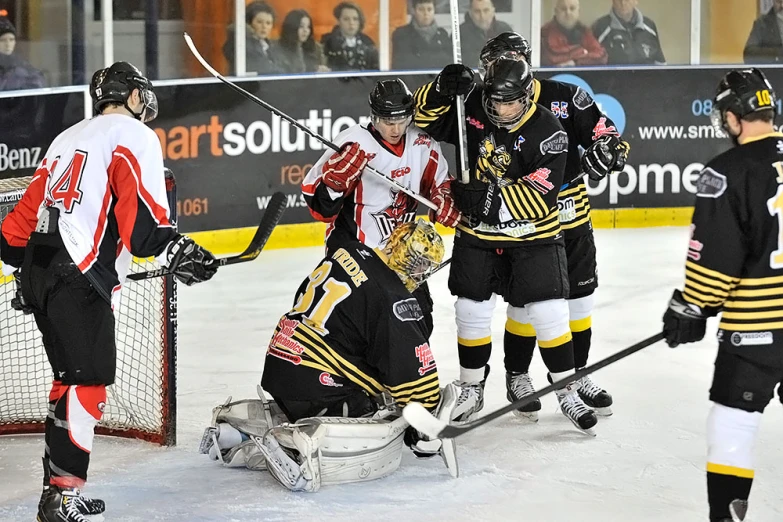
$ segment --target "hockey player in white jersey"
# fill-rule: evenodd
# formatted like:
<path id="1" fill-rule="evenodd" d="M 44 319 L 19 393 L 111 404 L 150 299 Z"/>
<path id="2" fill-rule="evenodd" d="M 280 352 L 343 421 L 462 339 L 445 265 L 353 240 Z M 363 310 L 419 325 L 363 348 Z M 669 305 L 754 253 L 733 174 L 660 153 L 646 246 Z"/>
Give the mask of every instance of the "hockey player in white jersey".
<path id="1" fill-rule="evenodd" d="M 460 215 L 453 203 L 447 163 L 439 144 L 424 131 L 412 124 L 414 112 L 414 99 L 406 84 L 400 79 L 378 81 L 369 97 L 372 120 L 367 126 L 356 125 L 338 134 L 334 140 L 341 148 L 340 152 L 327 151 L 309 171 L 302 185 L 302 191 L 312 214 L 316 219 L 327 223 L 326 244 L 328 251 L 334 251 L 347 241 L 358 240 L 371 248 L 383 248 L 397 225 L 413 221 L 418 208 L 417 201 L 403 192 L 395 189 L 373 175 L 363 175 L 363 168 L 368 164 L 408 188 L 426 197 L 438 206 L 438 210 L 431 212 L 430 217 L 442 225 L 453 228 L 459 221 Z M 429 331 L 432 330 L 432 302 L 425 283 L 414 293 L 421 305 Z"/>
<path id="2" fill-rule="evenodd" d="M 33 313 L 54 375 L 49 398 L 49 413 L 45 425 L 44 488 L 36 517 L 39 522 L 82 522 L 106 509 L 103 501 L 82 496 L 79 490 L 86 481 L 95 428 L 102 416 L 107 397 L 106 386 L 114 383 L 116 366 L 115 321 L 113 313 L 133 255 L 140 257 L 156 256 L 181 281 L 189 285 L 210 279 L 217 269 L 214 256 L 186 236 L 178 234 L 169 221 L 170 211 L 166 192 L 161 145 L 154 132 L 144 124 L 155 117 L 159 108 L 151 84 L 136 67 L 124 61 L 95 72 L 89 89 L 98 116 L 84 120 L 63 132 L 51 144 L 22 199 L 2 223 L 0 250 L 4 274 L 14 273 L 19 289 L 11 305 L 22 313 Z"/>

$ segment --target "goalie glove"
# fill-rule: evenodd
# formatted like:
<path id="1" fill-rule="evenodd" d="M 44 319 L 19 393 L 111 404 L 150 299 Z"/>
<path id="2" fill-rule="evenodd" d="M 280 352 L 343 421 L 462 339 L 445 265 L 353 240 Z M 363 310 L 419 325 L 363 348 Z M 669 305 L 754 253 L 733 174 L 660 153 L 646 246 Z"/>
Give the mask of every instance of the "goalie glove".
<path id="1" fill-rule="evenodd" d="M 431 201 L 438 207 L 437 211 L 430 210 L 430 219 L 447 227 L 454 228 L 459 223 L 461 216 L 459 211 L 456 207 L 451 193 L 450 182 L 448 181 L 434 189 L 430 195 Z"/>
<path id="2" fill-rule="evenodd" d="M 322 171 L 323 173 L 322 180 L 325 185 L 335 191 L 344 194 L 350 193 L 355 187 L 359 180 L 363 170 L 369 161 L 365 153 L 356 142 L 343 144 L 339 152 L 335 152 L 327 161 L 323 166 Z"/>
<path id="3" fill-rule="evenodd" d="M 622 170 L 626 163 L 628 154 L 630 147 L 628 143 L 613 135 L 605 135 L 596 140 L 585 150 L 581 160 L 581 168 L 592 180 L 599 181 L 612 172 Z"/>
<path id="4" fill-rule="evenodd" d="M 681 290 L 675 290 L 663 318 L 663 331 L 668 346 L 674 348 L 681 344 L 700 341 L 704 338 L 707 318 L 714 314 L 703 310 L 699 307 L 684 300 Z"/>
<path id="5" fill-rule="evenodd" d="M 34 312 L 34 308 L 26 302 L 22 292 L 21 275 L 20 270 L 16 270 L 13 274 L 16 290 L 15 297 L 11 299 L 10 304 L 12 308 L 25 314 L 31 314 Z"/>
<path id="6" fill-rule="evenodd" d="M 166 251 L 166 265 L 176 278 L 184 284 L 189 285 L 206 281 L 212 278 L 217 271 L 218 265 L 214 256 L 208 251 L 197 244 L 187 236 L 178 234 L 169 244 Z"/>

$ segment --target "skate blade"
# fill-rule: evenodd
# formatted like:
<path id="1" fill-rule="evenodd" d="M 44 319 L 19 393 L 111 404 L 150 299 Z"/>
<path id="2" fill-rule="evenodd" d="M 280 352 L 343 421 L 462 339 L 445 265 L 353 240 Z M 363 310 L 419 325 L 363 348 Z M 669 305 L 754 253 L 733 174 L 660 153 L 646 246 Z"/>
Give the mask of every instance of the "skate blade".
<path id="1" fill-rule="evenodd" d="M 613 415 L 613 412 L 611 407 L 606 407 L 602 408 L 592 408 L 596 415 L 604 417 L 608 417 Z"/>
<path id="2" fill-rule="evenodd" d="M 517 410 L 513 410 L 512 414 L 519 419 L 525 423 L 537 423 L 539 420 L 538 411 L 530 412 L 524 412 Z"/>

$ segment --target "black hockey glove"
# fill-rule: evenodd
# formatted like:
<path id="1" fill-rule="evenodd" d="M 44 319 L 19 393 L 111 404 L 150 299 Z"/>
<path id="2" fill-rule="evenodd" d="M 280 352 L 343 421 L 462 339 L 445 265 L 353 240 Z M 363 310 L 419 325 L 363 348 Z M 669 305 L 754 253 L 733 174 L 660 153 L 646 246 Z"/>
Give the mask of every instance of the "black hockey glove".
<path id="1" fill-rule="evenodd" d="M 208 251 L 197 244 L 190 238 L 184 235 L 177 235 L 173 241 L 169 244 L 166 257 L 168 268 L 178 280 L 187 285 L 207 281 L 216 273 L 218 265 L 214 256 Z"/>
<path id="2" fill-rule="evenodd" d="M 625 166 L 630 148 L 628 144 L 615 136 L 607 135 L 601 137 L 595 141 L 585 150 L 581 160 L 581 168 L 592 180 L 599 181 L 612 172 L 622 170 Z"/>
<path id="3" fill-rule="evenodd" d="M 431 440 L 419 432 L 410 425 L 405 431 L 403 440 L 405 444 L 413 453 L 416 458 L 423 459 L 427 459 L 439 455 L 441 449 L 442 443 L 439 439 Z"/>
<path id="4" fill-rule="evenodd" d="M 10 300 L 11 307 L 15 310 L 23 312 L 25 314 L 31 314 L 34 312 L 34 308 L 26 302 L 22 292 L 21 279 L 21 274 L 19 269 L 13 273 L 16 287 L 15 297 Z"/>
<path id="5" fill-rule="evenodd" d="M 667 344 L 672 348 L 676 347 L 680 344 L 701 341 L 705 337 L 706 323 L 707 319 L 710 315 L 703 312 L 700 308 L 685 301 L 680 290 L 675 290 L 663 318 L 663 331 Z"/>
<path id="6" fill-rule="evenodd" d="M 443 69 L 436 79 L 435 84 L 436 91 L 442 95 L 451 97 L 459 95 L 467 95 L 473 87 L 474 81 L 474 72 L 468 67 L 461 64 L 450 64 Z"/>

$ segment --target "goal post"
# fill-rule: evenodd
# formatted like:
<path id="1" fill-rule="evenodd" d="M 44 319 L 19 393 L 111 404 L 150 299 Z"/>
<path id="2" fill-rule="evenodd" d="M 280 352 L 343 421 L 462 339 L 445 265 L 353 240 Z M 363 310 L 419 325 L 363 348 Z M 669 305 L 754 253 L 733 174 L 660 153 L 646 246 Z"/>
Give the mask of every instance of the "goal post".
<path id="1" fill-rule="evenodd" d="M 141 439 L 163 445 L 176 445 L 176 361 L 177 339 L 177 283 L 171 275 L 137 282 L 125 281 L 120 306 L 115 311 L 116 327 L 117 367 L 115 383 L 107 388 L 107 402 L 103 417 L 96 429 L 97 434 Z M 43 432 L 48 409 L 48 396 L 53 378 L 43 345 L 33 317 L 15 310 L 9 305 L 17 290 L 12 277 L 2 277 L 0 281 L 0 435 Z M 5 218 L 22 196 L 31 178 L 0 179 L 0 223 Z M 176 221 L 176 188 L 173 175 L 167 170 L 167 183 L 172 219 Z M 140 272 L 160 268 L 153 259 L 134 259 L 130 272 Z"/>

